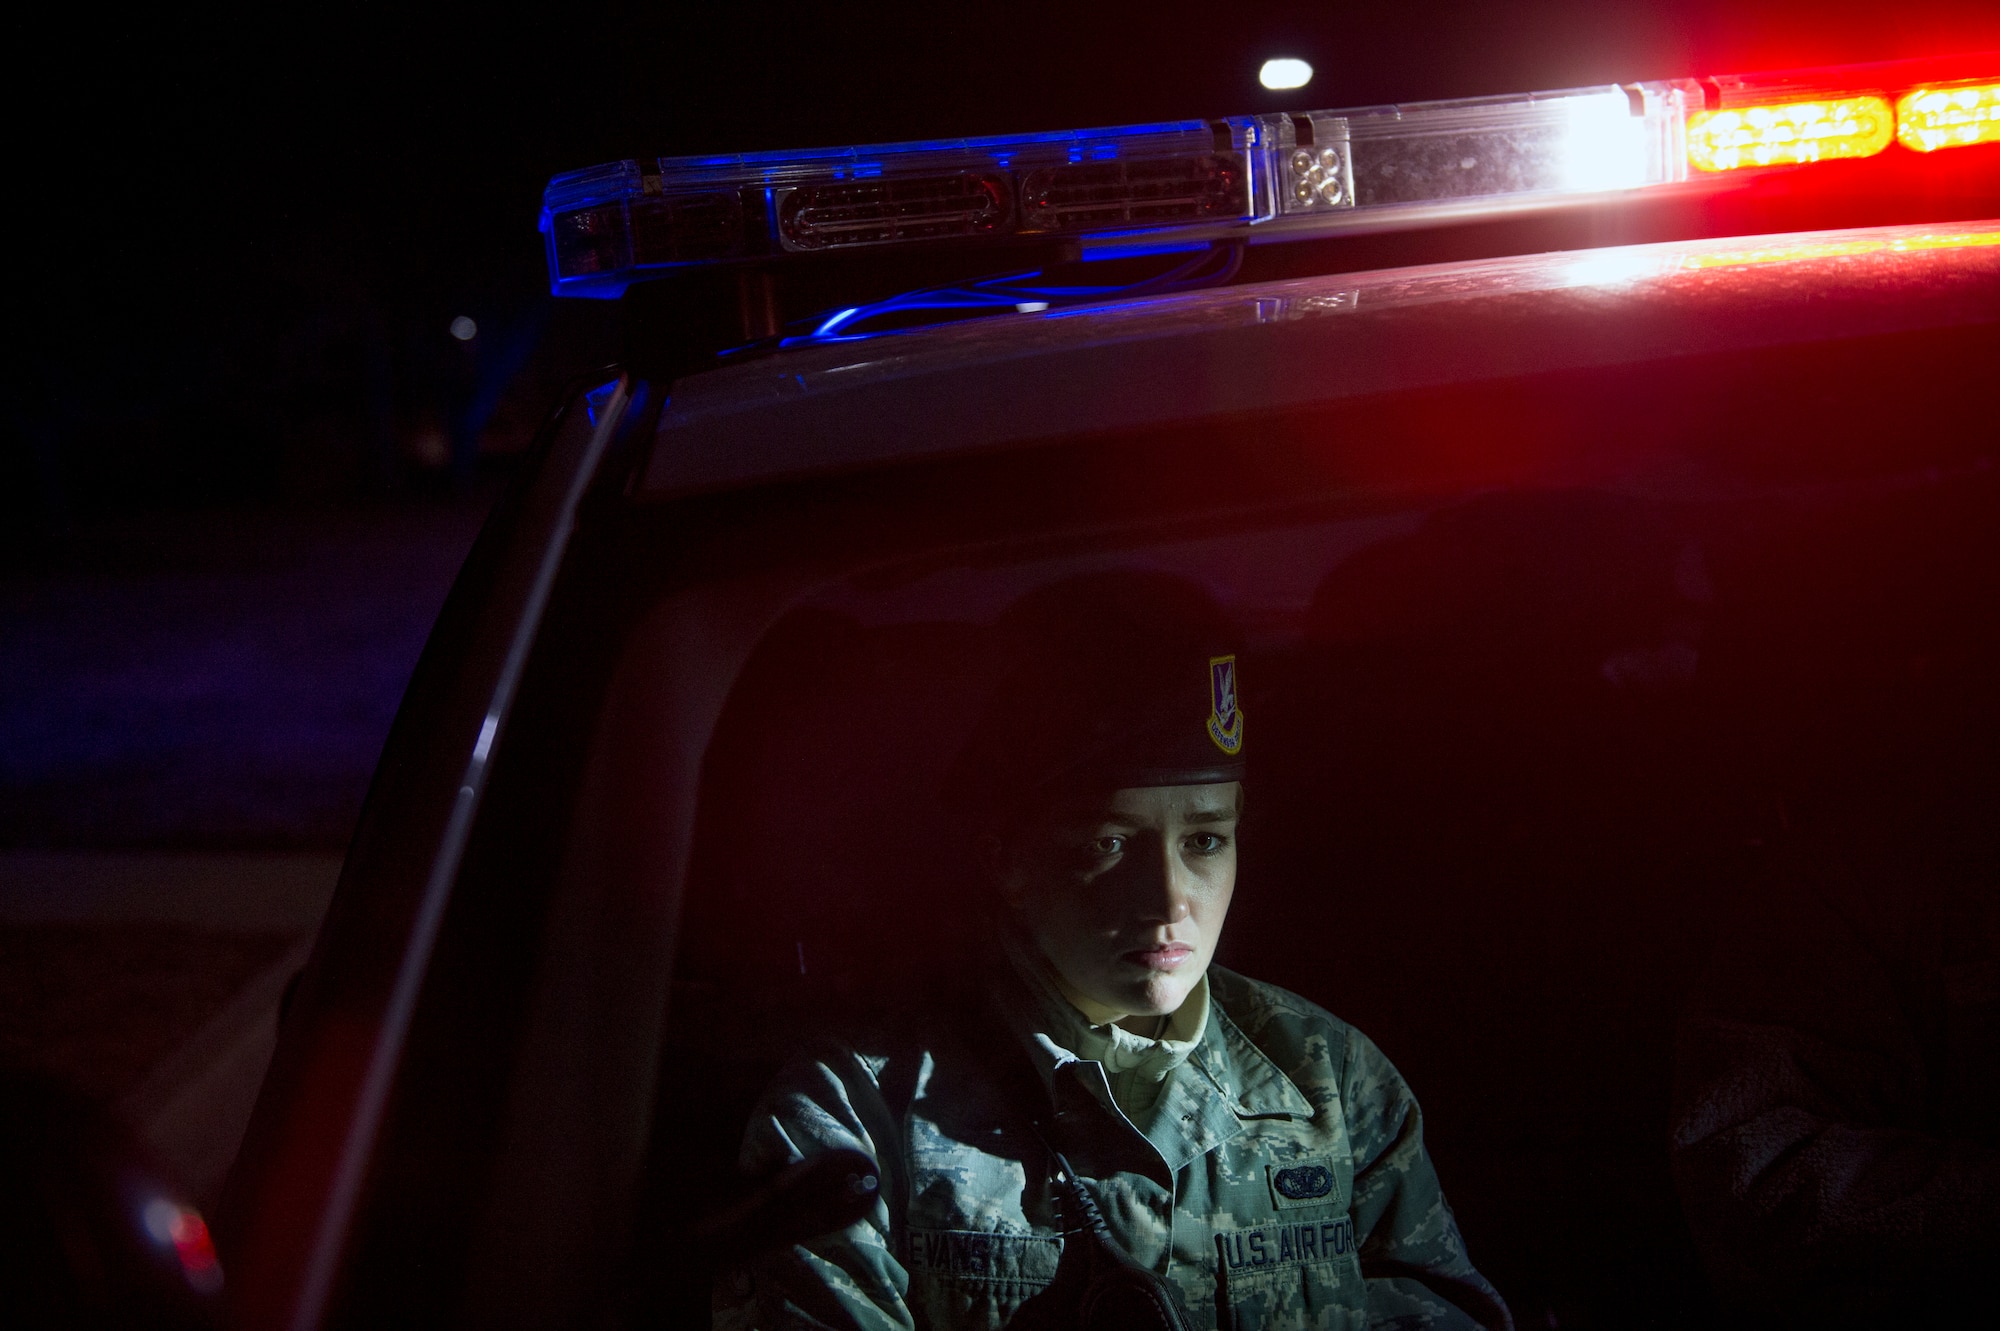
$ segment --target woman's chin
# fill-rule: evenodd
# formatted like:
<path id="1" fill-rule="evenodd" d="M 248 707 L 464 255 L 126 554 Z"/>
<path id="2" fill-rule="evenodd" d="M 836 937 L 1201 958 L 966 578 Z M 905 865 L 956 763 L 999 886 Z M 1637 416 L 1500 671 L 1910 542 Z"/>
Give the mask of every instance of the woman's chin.
<path id="1" fill-rule="evenodd" d="M 1064 994 L 1093 1024 L 1107 1020 L 1122 1021 L 1128 1018 L 1155 1018 L 1169 1016 L 1180 1010 L 1206 968 L 1189 965 L 1173 973 L 1154 970 L 1134 975 L 1135 968 L 1117 967 L 1097 971 L 1088 986 L 1073 983 L 1058 970 L 1057 981 Z"/>
<path id="2" fill-rule="evenodd" d="M 1186 1000 L 1193 986 L 1193 978 L 1171 977 L 1156 977 L 1139 986 L 1131 998 L 1133 1015 L 1161 1017 L 1176 1013 Z"/>

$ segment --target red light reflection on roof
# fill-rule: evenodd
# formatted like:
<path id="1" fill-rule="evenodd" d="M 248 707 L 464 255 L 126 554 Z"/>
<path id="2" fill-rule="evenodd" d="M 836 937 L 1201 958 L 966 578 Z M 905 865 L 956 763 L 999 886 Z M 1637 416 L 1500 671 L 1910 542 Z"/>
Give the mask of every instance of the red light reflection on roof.
<path id="1" fill-rule="evenodd" d="M 2000 230 L 1922 233 L 1917 235 L 1818 242 L 1803 240 L 1743 249 L 1684 255 L 1680 267 L 1691 270 L 1801 261 L 1882 253 L 1898 253 L 2000 246 Z"/>

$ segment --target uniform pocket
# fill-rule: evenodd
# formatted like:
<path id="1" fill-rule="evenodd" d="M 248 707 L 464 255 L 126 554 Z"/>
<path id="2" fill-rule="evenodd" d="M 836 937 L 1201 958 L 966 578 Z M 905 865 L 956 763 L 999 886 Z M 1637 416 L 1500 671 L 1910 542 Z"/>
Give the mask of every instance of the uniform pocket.
<path id="1" fill-rule="evenodd" d="M 1059 1238 L 1025 1234 L 913 1228 L 909 1232 L 905 1265 L 911 1280 L 909 1302 L 931 1326 L 1000 1327 L 1027 1301 L 1052 1283 L 1063 1247 Z"/>

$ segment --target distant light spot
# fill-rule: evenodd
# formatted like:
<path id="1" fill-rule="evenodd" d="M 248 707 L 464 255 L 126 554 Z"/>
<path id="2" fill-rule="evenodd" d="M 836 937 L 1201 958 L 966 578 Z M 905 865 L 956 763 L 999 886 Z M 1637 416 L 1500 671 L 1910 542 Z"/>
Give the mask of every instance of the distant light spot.
<path id="1" fill-rule="evenodd" d="M 1044 311 L 1049 308 L 1049 303 L 1045 301 L 1019 301 L 1015 306 L 1016 311 L 1022 313 L 1034 313 Z"/>
<path id="2" fill-rule="evenodd" d="M 449 331 L 454 338 L 461 341 L 470 341 L 478 335 L 478 327 L 475 321 L 467 316 L 462 315 L 454 318 L 449 327 Z"/>
<path id="3" fill-rule="evenodd" d="M 1313 75 L 1313 70 L 1309 63 L 1301 59 L 1289 57 L 1268 59 L 1260 69 L 1259 80 L 1263 87 L 1274 90 L 1287 90 L 1300 88 L 1309 83 Z"/>
<path id="4" fill-rule="evenodd" d="M 190 1286 L 202 1294 L 216 1294 L 223 1285 L 223 1273 L 215 1252 L 211 1235 L 203 1218 L 197 1210 L 165 1198 L 156 1197 L 148 1201 L 141 1211 L 142 1226 L 158 1245 L 172 1249 Z"/>
<path id="5" fill-rule="evenodd" d="M 154 1198 L 147 1203 L 142 1212 L 142 1222 L 149 1235 L 160 1245 L 171 1244 L 173 1228 L 180 1220 L 180 1208 L 172 1202 L 162 1198 Z"/>
<path id="6" fill-rule="evenodd" d="M 446 466 L 451 461 L 451 441 L 442 426 L 434 422 L 426 422 L 413 431 L 406 439 L 406 447 L 412 460 L 422 467 L 434 469 Z"/>

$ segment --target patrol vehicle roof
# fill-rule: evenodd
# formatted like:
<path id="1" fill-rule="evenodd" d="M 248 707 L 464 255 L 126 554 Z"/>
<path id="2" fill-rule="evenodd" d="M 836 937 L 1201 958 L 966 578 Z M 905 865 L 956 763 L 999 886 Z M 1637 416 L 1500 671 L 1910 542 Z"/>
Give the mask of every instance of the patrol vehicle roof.
<path id="1" fill-rule="evenodd" d="M 1014 315 L 931 328 L 886 339 L 835 342 L 726 366 L 682 380 L 663 413 L 643 489 L 657 497 L 1082 435 L 1114 435 L 1432 387 L 1994 321 L 2000 311 L 2000 219 L 1966 225 L 1887 228 L 1609 248 L 1268 283 Z"/>

